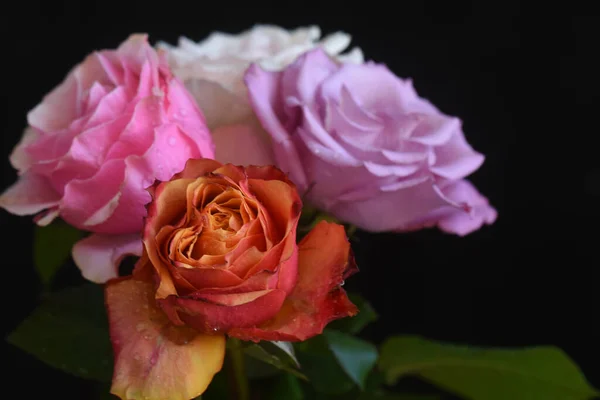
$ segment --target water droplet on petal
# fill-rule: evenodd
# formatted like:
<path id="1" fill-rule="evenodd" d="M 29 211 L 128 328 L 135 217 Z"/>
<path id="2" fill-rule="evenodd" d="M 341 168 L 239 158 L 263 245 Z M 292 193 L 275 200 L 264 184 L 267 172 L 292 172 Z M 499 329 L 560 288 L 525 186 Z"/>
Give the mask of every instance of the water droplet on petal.
<path id="1" fill-rule="evenodd" d="M 172 136 L 168 138 L 168 144 L 171 146 L 175 146 L 176 142 L 176 141 L 175 137 Z"/>
<path id="2" fill-rule="evenodd" d="M 187 114 L 187 110 L 183 108 L 182 107 L 179 111 L 181 115 L 182 116 L 186 116 Z"/>

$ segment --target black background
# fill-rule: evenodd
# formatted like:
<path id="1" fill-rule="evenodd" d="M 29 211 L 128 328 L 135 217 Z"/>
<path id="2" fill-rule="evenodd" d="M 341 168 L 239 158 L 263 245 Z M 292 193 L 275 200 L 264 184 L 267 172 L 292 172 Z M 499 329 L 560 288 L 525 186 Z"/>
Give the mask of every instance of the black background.
<path id="1" fill-rule="evenodd" d="M 600 218 L 600 164 L 594 143 L 598 132 L 598 83 L 600 66 L 596 58 L 600 19 L 570 2 L 542 8 L 504 1 L 497 3 L 420 2 L 358 2 L 354 5 L 330 3 L 284 2 L 270 4 L 198 1 L 188 2 L 84 2 L 20 1 L 6 6 L 1 15 L 2 42 L 1 124 L 2 134 L 2 188 L 17 179 L 7 159 L 26 124 L 26 113 L 63 79 L 70 68 L 95 49 L 114 48 L 133 32 L 148 32 L 152 43 L 162 39 L 174 44 L 180 34 L 198 41 L 214 30 L 239 32 L 257 23 L 273 23 L 288 28 L 317 24 L 327 34 L 341 29 L 353 35 L 353 44 L 362 48 L 367 58 L 387 64 L 399 77 L 412 77 L 417 91 L 446 113 L 462 117 L 467 138 L 475 148 L 487 156 L 485 164 L 470 178 L 500 212 L 497 223 L 461 239 L 432 230 L 402 235 L 360 233 L 354 247 L 361 272 L 346 283 L 350 288 L 362 291 L 380 314 L 380 321 L 366 330 L 366 334 L 376 342 L 393 333 L 418 333 L 432 338 L 472 344 L 506 346 L 544 344 L 559 345 L 580 365 L 592 383 L 600 387 L 597 311 L 598 294 L 597 229 Z M 3 335 L 13 329 L 35 306 L 41 286 L 33 270 L 31 258 L 32 219 L 1 212 Z M 25 387 L 27 399 L 59 394 L 64 398 L 88 398 L 84 382 L 48 368 L 12 347 L 5 347 L 3 380 L 10 386 Z"/>

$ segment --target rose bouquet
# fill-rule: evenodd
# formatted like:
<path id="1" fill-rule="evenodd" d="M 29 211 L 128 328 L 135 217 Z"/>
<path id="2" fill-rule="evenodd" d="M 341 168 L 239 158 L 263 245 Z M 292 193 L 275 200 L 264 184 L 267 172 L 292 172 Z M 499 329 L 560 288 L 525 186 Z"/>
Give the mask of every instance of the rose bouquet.
<path id="1" fill-rule="evenodd" d="M 339 32 L 321 39 L 318 27 L 288 31 L 272 26 L 258 26 L 239 35 L 215 33 L 197 44 L 183 37 L 177 46 L 160 42 L 152 48 L 146 35 L 132 35 L 115 49 L 92 52 L 27 115 L 28 127 L 9 158 L 19 177 L 0 197 L 0 206 L 14 215 L 33 215 L 38 228 L 35 237 L 35 265 L 48 288 L 38 309 L 7 338 L 11 343 L 66 372 L 104 383 L 99 389 L 123 399 L 174 400 L 234 398 L 239 399 L 411 399 L 440 398 L 445 391 L 467 399 L 587 399 L 597 394 L 573 362 L 559 349 L 548 346 L 507 349 L 482 348 L 440 342 L 395 332 L 382 343 L 370 343 L 360 332 L 378 317 L 366 299 L 343 288 L 346 279 L 358 272 L 351 245 L 354 230 L 401 233 L 433 227 L 461 237 L 494 222 L 498 213 L 466 178 L 481 166 L 485 158 L 468 144 L 459 118 L 447 115 L 416 93 L 411 81 L 396 76 L 382 64 L 365 60 L 359 48 L 347 52 L 350 36 Z M 85 279 L 91 282 L 57 291 L 49 285 L 57 271 L 71 257 Z M 416 376 L 431 384 L 431 394 L 413 393 L 404 385 L 406 376 Z"/>

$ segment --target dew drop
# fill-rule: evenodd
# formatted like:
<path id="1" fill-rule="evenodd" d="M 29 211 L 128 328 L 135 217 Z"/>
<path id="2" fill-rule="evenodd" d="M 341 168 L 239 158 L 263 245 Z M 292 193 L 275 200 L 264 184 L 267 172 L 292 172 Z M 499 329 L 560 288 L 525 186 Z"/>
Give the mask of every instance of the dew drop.
<path id="1" fill-rule="evenodd" d="M 339 286 L 344 286 L 345 282 L 345 280 L 342 280 L 342 281 Z"/>
<path id="2" fill-rule="evenodd" d="M 176 141 L 175 137 L 172 136 L 168 138 L 168 144 L 171 146 L 175 146 L 176 142 Z"/>
<path id="3" fill-rule="evenodd" d="M 186 116 L 187 114 L 187 110 L 183 108 L 182 107 L 179 111 L 180 115 L 182 116 Z"/>

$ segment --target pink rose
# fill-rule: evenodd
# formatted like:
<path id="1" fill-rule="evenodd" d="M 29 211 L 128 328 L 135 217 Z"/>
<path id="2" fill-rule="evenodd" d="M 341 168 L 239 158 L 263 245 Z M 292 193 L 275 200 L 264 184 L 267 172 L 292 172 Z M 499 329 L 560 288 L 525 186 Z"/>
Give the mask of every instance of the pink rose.
<path id="1" fill-rule="evenodd" d="M 9 159 L 19 175 L 18 181 L 0 196 L 0 206 L 17 215 L 27 215 L 45 212 L 35 217 L 39 225 L 46 225 L 58 216 L 77 228 L 95 233 L 74 246 L 73 256 L 86 278 L 99 283 L 117 275 L 117 265 L 126 254 L 140 255 L 142 250 L 140 235 L 146 213 L 145 205 L 152 199 L 146 189 L 157 179 L 165 181 L 183 169 L 188 158 L 214 157 L 213 144 L 202 114 L 181 82 L 171 74 L 164 56 L 158 53 L 147 43 L 147 35 L 133 35 L 116 50 L 106 50 L 93 53 L 71 71 L 63 82 L 43 99 L 28 115 L 29 127 Z"/>
<path id="2" fill-rule="evenodd" d="M 429 102 L 417 95 L 410 80 L 399 79 L 384 66 L 370 62 L 361 65 L 336 63 L 319 48 L 305 54 L 282 72 L 265 71 L 254 63 L 245 75 L 252 107 L 271 138 L 278 166 L 288 173 L 308 202 L 345 221 L 369 231 L 407 231 L 436 225 L 444 231 L 464 235 L 494 222 L 497 213 L 470 183 L 462 179 L 478 169 L 485 157 L 472 149 L 465 139 L 459 119 L 445 115 Z"/>

